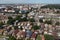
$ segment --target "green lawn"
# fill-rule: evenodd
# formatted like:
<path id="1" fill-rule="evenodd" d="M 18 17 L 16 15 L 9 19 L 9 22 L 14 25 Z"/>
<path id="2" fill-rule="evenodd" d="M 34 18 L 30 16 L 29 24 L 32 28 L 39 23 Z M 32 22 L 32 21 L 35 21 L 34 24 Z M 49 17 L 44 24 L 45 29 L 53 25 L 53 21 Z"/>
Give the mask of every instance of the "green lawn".
<path id="1" fill-rule="evenodd" d="M 40 35 L 38 35 L 36 39 L 37 40 L 42 40 Z"/>

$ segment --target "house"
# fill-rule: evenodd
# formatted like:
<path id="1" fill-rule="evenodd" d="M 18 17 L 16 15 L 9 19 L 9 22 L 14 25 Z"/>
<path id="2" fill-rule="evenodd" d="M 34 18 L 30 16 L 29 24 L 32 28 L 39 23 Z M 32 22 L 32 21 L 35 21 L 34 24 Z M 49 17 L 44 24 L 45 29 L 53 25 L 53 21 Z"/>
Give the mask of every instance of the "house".
<path id="1" fill-rule="evenodd" d="M 15 32 L 12 33 L 12 36 L 16 37 L 16 34 L 20 31 L 17 29 L 13 31 Z"/>
<path id="2" fill-rule="evenodd" d="M 33 32 L 29 30 L 26 30 L 26 37 L 30 38 Z"/>
<path id="3" fill-rule="evenodd" d="M 7 23 L 8 19 L 9 18 L 5 15 L 0 15 L 0 21 L 4 23 Z"/>
<path id="4" fill-rule="evenodd" d="M 37 36 L 34 32 L 31 37 L 31 40 L 36 40 L 36 36 Z"/>
<path id="5" fill-rule="evenodd" d="M 16 37 L 17 35 L 17 39 L 24 38 L 25 38 L 26 32 L 25 32 L 21 30 L 17 33 Z"/>
<path id="6" fill-rule="evenodd" d="M 5 36 L 9 33 L 6 31 L 4 31 L 3 34 Z"/>
<path id="7" fill-rule="evenodd" d="M 5 30 L 1 29 L 0 30 L 0 34 L 3 34 L 3 31 Z"/>
<path id="8" fill-rule="evenodd" d="M 10 30 L 12 31 L 8 32 L 8 35 L 13 35 L 11 34 L 15 31 L 14 30 Z"/>

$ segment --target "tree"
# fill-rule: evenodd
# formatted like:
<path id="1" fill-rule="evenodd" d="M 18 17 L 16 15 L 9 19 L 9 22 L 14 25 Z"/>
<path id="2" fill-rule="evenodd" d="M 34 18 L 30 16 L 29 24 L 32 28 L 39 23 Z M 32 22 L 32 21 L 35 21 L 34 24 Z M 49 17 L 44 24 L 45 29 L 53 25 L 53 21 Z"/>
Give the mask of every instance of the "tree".
<path id="1" fill-rule="evenodd" d="M 20 20 L 21 19 L 21 15 L 17 15 L 19 16 L 16 16 L 15 20 Z"/>
<path id="2" fill-rule="evenodd" d="M 45 23 L 50 24 L 52 24 L 52 20 L 48 20 L 50 21 L 46 20 Z"/>
<path id="3" fill-rule="evenodd" d="M 10 16 L 8 17 L 9 21 L 8 19 L 7 24 L 11 24 L 9 25 L 14 24 L 15 20 L 16 19 L 14 19 Z"/>
<path id="4" fill-rule="evenodd" d="M 4 23 L 2 22 L 0 22 L 0 26 L 4 25 Z"/>
<path id="5" fill-rule="evenodd" d="M 30 18 L 29 21 L 31 22 L 35 22 L 34 18 Z"/>
<path id="6" fill-rule="evenodd" d="M 34 25 L 33 24 L 32 29 L 36 30 L 40 29 L 40 27 L 36 25 Z"/>
<path id="7" fill-rule="evenodd" d="M 15 20 L 18 20 L 20 22 L 24 21 L 28 21 L 27 17 L 21 18 L 23 16 L 19 15 L 17 16 L 16 16 Z"/>
<path id="8" fill-rule="evenodd" d="M 60 25 L 60 22 L 56 22 L 55 25 Z"/>
<path id="9" fill-rule="evenodd" d="M 13 19 L 9 19 L 7 22 L 7 24 L 11 24 L 9 25 L 14 24 L 15 20 Z"/>
<path id="10" fill-rule="evenodd" d="M 8 40 L 16 40 L 16 38 L 10 35 L 9 36 Z"/>
<path id="11" fill-rule="evenodd" d="M 14 26 L 14 29 L 18 29 L 18 26 Z"/>
<path id="12" fill-rule="evenodd" d="M 21 21 L 28 21 L 27 17 L 24 17 L 24 19 L 23 17 Z"/>
<path id="13" fill-rule="evenodd" d="M 22 26 L 21 25 L 20 30 L 23 30 Z"/>
<path id="14" fill-rule="evenodd" d="M 39 34 L 36 39 L 37 40 L 42 40 L 41 36 Z"/>
<path id="15" fill-rule="evenodd" d="M 58 4 L 59 5 L 55 4 L 50 4 L 40 7 L 42 8 L 46 8 L 55 9 L 53 8 L 57 9 L 60 9 L 60 5 Z"/>
<path id="16" fill-rule="evenodd" d="M 5 24 L 2 22 L 0 22 L 0 28 L 4 28 L 2 26 Z"/>
<path id="17" fill-rule="evenodd" d="M 10 15 L 8 18 L 9 19 L 13 19 Z"/>
<path id="18" fill-rule="evenodd" d="M 46 34 L 44 35 L 45 39 L 46 40 L 55 40 L 55 38 L 51 35 Z"/>
<path id="19" fill-rule="evenodd" d="M 41 22 L 39 23 L 43 23 L 43 19 L 38 20 Z"/>
<path id="20" fill-rule="evenodd" d="M 18 14 L 20 10 L 21 9 L 17 9 L 16 7 L 15 12 L 16 13 Z"/>

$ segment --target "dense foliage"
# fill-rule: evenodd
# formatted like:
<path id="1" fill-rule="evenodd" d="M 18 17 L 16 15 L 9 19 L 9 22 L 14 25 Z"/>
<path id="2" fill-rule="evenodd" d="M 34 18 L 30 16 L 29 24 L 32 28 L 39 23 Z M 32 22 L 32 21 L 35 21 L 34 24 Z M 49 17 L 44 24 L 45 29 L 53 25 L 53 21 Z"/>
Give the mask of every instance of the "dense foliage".
<path id="1" fill-rule="evenodd" d="M 45 36 L 45 40 L 55 40 L 53 36 L 47 34 L 43 35 Z"/>
<path id="2" fill-rule="evenodd" d="M 10 35 L 8 40 L 16 40 L 16 38 L 12 36 L 11 37 Z"/>
<path id="3" fill-rule="evenodd" d="M 41 7 L 42 8 L 49 8 L 54 9 L 52 8 L 60 9 L 60 5 L 58 4 L 49 4 Z"/>
<path id="4" fill-rule="evenodd" d="M 36 25 L 34 25 L 33 24 L 32 29 L 36 30 L 40 29 L 40 27 Z"/>

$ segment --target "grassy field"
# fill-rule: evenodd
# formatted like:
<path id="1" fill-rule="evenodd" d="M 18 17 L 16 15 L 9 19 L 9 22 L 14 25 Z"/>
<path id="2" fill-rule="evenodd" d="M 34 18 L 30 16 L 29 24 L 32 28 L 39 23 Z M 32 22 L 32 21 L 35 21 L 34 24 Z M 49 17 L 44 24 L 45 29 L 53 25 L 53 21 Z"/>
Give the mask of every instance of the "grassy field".
<path id="1" fill-rule="evenodd" d="M 40 35 L 38 35 L 36 39 L 37 40 L 42 40 Z"/>

